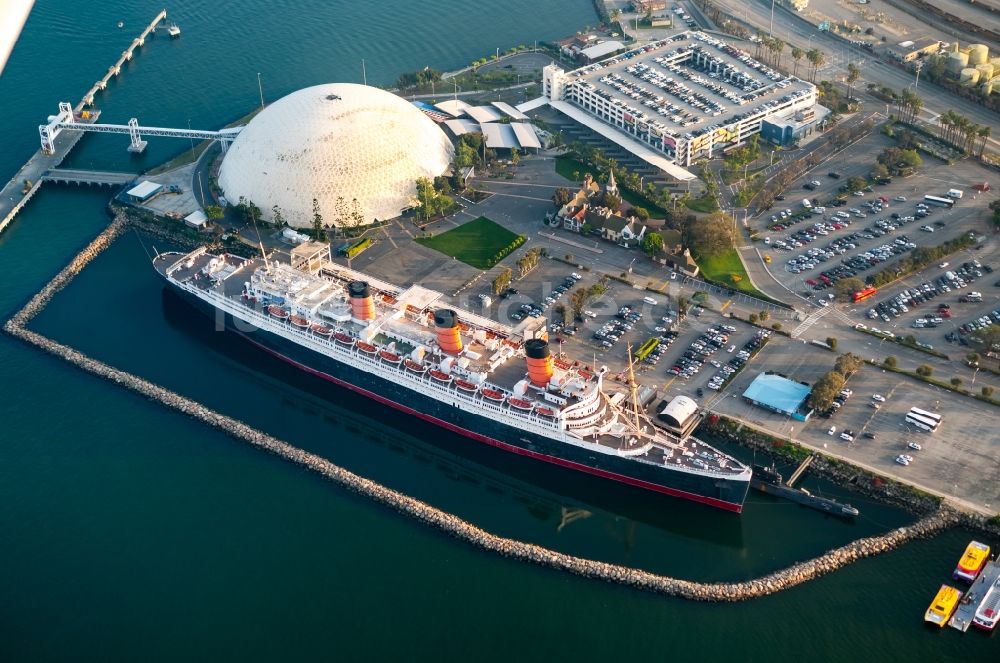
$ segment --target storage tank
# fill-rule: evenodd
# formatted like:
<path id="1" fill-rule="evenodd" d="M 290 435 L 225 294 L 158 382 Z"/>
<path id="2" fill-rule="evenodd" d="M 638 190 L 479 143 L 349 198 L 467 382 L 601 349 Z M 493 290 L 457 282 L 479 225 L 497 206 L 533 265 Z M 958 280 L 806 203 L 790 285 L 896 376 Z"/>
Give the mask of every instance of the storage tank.
<path id="1" fill-rule="evenodd" d="M 989 50 L 988 46 L 981 44 L 974 44 L 969 46 L 969 57 L 968 64 L 972 66 L 982 64 L 987 62 L 989 57 Z"/>
<path id="2" fill-rule="evenodd" d="M 957 77 L 960 73 L 962 69 L 967 67 L 969 60 L 969 54 L 960 52 L 949 53 L 947 60 L 947 71 L 954 76 Z"/>
<path id="3" fill-rule="evenodd" d="M 994 89 L 994 81 L 985 81 L 980 85 L 980 90 L 984 96 L 988 96 L 992 94 Z"/>
<path id="4" fill-rule="evenodd" d="M 994 64 L 986 63 L 976 65 L 976 70 L 980 72 L 979 79 L 981 81 L 987 81 L 992 79 L 994 71 Z"/>
<path id="5" fill-rule="evenodd" d="M 960 74 L 959 81 L 962 84 L 975 85 L 979 79 L 979 71 L 973 68 L 963 68 Z"/>

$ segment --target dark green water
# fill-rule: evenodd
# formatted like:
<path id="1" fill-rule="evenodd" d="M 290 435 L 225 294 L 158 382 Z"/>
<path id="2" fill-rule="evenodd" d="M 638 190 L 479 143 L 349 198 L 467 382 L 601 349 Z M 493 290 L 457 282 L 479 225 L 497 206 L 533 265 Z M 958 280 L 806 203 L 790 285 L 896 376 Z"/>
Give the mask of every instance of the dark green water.
<path id="1" fill-rule="evenodd" d="M 690 660 L 774 660 L 797 656 L 811 660 L 991 660 L 998 643 L 977 633 L 931 632 L 921 626 L 921 614 L 969 539 L 960 531 L 914 545 L 778 596 L 741 605 L 700 605 L 651 596 L 498 559 L 440 536 L 290 466 L 4 337 L 0 341 L 0 660 L 443 658 L 522 659 L 639 657 Z M 579 554 L 693 579 L 728 580 L 757 576 L 850 540 L 909 522 L 906 514 L 850 496 L 866 517 L 852 525 L 754 494 L 741 518 L 645 494 L 503 455 L 405 420 L 291 371 L 217 333 L 162 291 L 139 237 L 130 233 L 97 260 L 33 323 L 33 329 L 197 399 L 352 469 L 502 533 Z M 425 5 L 389 0 L 377 14 L 362 3 L 180 3 L 169 8 L 184 31 L 180 41 L 155 40 L 100 103 L 110 121 L 136 116 L 149 124 L 215 126 L 238 116 L 255 103 L 257 70 L 270 98 L 308 84 L 360 78 L 360 58 L 365 57 L 370 82 L 389 83 L 403 69 L 456 67 L 495 48 L 568 34 L 595 20 L 589 0 L 514 1 L 477 7 L 451 0 Z M 75 17 L 80 3 L 52 0 L 37 7 L 0 83 L 6 121 L 0 171 L 11 174 L 36 145 L 36 127 L 61 99 L 77 99 L 159 6 L 115 0 Z M 105 225 L 106 192 L 48 187 L 0 240 L 0 315 L 9 316 Z M 72 165 L 139 169 L 168 157 L 184 146 L 159 140 L 141 160 L 127 158 L 121 137 L 86 137 L 71 160 Z M 586 515 L 560 529 L 563 512 Z"/>

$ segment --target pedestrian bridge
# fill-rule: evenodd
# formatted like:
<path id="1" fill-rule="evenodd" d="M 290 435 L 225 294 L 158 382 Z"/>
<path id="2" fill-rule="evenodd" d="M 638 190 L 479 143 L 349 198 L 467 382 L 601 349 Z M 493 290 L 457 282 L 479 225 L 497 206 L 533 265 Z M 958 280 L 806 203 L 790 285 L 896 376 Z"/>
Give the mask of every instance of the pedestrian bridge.
<path id="1" fill-rule="evenodd" d="M 69 184 L 69 183 L 95 185 L 123 186 L 137 179 L 139 175 L 135 173 L 89 170 L 65 169 L 54 168 L 45 172 L 42 177 L 42 181 Z"/>

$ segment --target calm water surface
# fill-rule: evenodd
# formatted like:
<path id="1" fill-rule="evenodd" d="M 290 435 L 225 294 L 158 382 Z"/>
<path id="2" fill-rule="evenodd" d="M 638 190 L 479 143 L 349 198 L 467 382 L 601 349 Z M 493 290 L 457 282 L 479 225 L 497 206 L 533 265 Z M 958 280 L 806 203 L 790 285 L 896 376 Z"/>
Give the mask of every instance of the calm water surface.
<path id="1" fill-rule="evenodd" d="M 742 605 L 700 605 L 651 596 L 498 559 L 444 538 L 304 472 L 2 336 L 0 349 L 0 660 L 114 660 L 368 658 L 592 659 L 629 656 L 658 660 L 780 660 L 794 655 L 812 660 L 992 660 L 998 643 L 977 633 L 929 632 L 920 617 L 940 581 L 946 580 L 969 535 L 957 532 L 911 546 L 778 596 Z M 132 233 L 100 257 L 32 325 L 38 331 L 204 402 L 349 468 L 502 533 L 578 554 L 704 581 L 750 578 L 848 541 L 910 522 L 907 515 L 813 480 L 811 488 L 850 499 L 866 515 L 851 525 L 753 493 L 742 518 L 659 498 L 504 455 L 391 414 L 288 369 L 220 334 L 165 292 L 147 262 L 151 242 Z M 596 20 L 589 0 L 518 0 L 474 6 L 454 0 L 431 3 L 289 2 L 181 2 L 167 7 L 184 32 L 179 40 L 154 39 L 98 102 L 110 121 L 215 128 L 257 104 L 256 72 L 261 72 L 268 99 L 321 81 L 360 81 L 360 59 L 365 58 L 369 82 L 388 86 L 400 72 L 428 65 L 448 70 L 499 48 L 569 34 Z M 0 172 L 9 176 L 37 146 L 37 126 L 61 99 L 76 101 L 161 5 L 117 0 L 99 3 L 39 2 L 0 82 L 5 122 L 0 141 Z M 105 225 L 106 191 L 51 187 L 44 190 L 0 241 L 0 315 L 7 318 Z M 88 136 L 66 165 L 131 170 L 147 168 L 185 148 L 176 142 L 152 140 L 146 156 L 128 157 L 122 137 Z"/>

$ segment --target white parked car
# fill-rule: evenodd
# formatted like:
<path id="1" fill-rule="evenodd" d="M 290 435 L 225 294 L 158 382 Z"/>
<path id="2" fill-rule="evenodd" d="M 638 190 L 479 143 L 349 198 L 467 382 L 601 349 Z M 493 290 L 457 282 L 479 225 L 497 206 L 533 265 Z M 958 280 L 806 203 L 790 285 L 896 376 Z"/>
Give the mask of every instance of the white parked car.
<path id="1" fill-rule="evenodd" d="M 906 202 L 906 200 L 907 200 L 905 196 L 899 195 L 901 196 L 896 196 L 894 200 L 898 202 Z"/>
<path id="2" fill-rule="evenodd" d="M 902 465 L 907 466 L 912 462 L 905 457 L 901 455 L 895 458 L 895 462 L 898 464 Z"/>
<path id="3" fill-rule="evenodd" d="M 850 442 L 854 440 L 853 436 L 845 432 L 840 434 L 840 438 L 843 440 Z"/>
<path id="4" fill-rule="evenodd" d="M 918 443 L 910 441 L 908 441 L 906 446 L 910 449 L 918 451 L 922 449 L 922 445 Z"/>
<path id="5" fill-rule="evenodd" d="M 882 395 L 878 394 L 873 394 L 872 399 L 872 400 L 877 402 L 882 403 L 886 402 L 886 400 Z"/>
<path id="6" fill-rule="evenodd" d="M 836 433 L 836 426 L 831 426 L 829 430 L 828 431 L 828 435 L 832 436 L 833 435 Z"/>
<path id="7" fill-rule="evenodd" d="M 592 311 L 588 310 L 585 310 L 583 314 L 587 317 L 592 318 L 596 318 L 597 314 Z"/>

